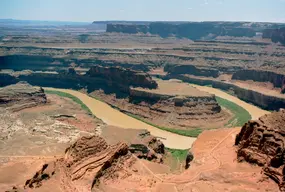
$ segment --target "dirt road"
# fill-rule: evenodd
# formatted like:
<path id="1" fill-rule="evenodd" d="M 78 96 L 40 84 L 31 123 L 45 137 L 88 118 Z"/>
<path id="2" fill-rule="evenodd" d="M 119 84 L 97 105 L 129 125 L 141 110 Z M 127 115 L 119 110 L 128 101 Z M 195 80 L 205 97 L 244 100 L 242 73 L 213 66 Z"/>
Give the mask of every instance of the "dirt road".
<path id="1" fill-rule="evenodd" d="M 143 122 L 133 118 L 113 108 L 107 104 L 103 102 L 97 100 L 87 95 L 77 91 L 65 89 L 47 88 L 43 89 L 50 90 L 59 91 L 63 92 L 68 93 L 78 98 L 87 106 L 88 106 L 92 113 L 97 117 L 104 121 L 106 124 L 123 128 L 130 129 L 146 129 L 151 132 L 151 134 L 157 137 L 161 138 L 166 147 L 176 149 L 189 149 L 197 138 L 193 138 L 179 135 L 158 129 L 158 128 L 151 126 Z"/>
<path id="2" fill-rule="evenodd" d="M 203 86 L 196 85 L 194 84 L 189 84 L 194 87 L 195 87 L 200 90 L 203 91 L 213 94 L 217 96 L 228 100 L 233 102 L 238 105 L 242 107 L 249 112 L 252 117 L 253 120 L 255 120 L 262 116 L 266 114 L 269 114 L 270 112 L 259 108 L 259 107 L 253 105 L 245 102 L 236 97 L 226 93 L 226 92 L 220 90 L 215 88 Z"/>

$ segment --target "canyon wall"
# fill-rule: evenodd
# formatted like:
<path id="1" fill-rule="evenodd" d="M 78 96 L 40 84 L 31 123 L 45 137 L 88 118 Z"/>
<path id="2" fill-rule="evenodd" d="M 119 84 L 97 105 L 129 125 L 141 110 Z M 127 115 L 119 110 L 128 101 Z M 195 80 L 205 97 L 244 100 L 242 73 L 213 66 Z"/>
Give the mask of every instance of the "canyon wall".
<path id="1" fill-rule="evenodd" d="M 133 115 L 141 119 L 159 126 L 175 129 L 187 130 L 194 129 L 198 127 L 202 129 L 207 128 L 216 128 L 222 126 L 227 123 L 230 117 L 225 111 L 222 111 L 214 96 L 209 94 L 201 96 L 187 96 L 157 93 L 151 92 L 153 90 L 137 88 L 131 88 L 128 97 L 124 98 L 119 98 L 112 95 L 107 95 L 99 91 L 92 92 L 91 95 L 101 99 L 107 103 L 125 113 Z"/>
<path id="2" fill-rule="evenodd" d="M 18 84 L 6 86 L 2 88 L 0 88 L 0 105 L 1 109 L 2 107 L 8 110 L 15 111 L 17 111 L 26 108 L 32 107 L 43 104 L 47 102 L 47 99 L 43 89 L 38 87 L 32 87 L 32 86 L 28 84 L 23 82 L 19 82 Z"/>
<path id="3" fill-rule="evenodd" d="M 164 67 L 164 71 L 174 75 L 181 74 L 189 74 L 199 76 L 214 77 L 218 77 L 219 75 L 219 70 L 210 68 L 207 68 L 197 67 L 193 65 L 167 65 Z"/>
<path id="4" fill-rule="evenodd" d="M 201 116 L 203 112 L 205 114 L 210 114 L 217 113 L 221 112 L 221 108 L 218 104 L 216 100 L 214 95 L 204 96 L 175 96 L 163 94 L 154 93 L 142 90 L 132 89 L 131 88 L 129 99 L 130 97 L 130 101 L 150 101 L 159 102 L 168 100 L 169 101 L 175 105 L 173 106 L 178 106 L 183 107 L 181 106 L 190 107 L 194 107 L 199 105 L 203 102 L 206 107 L 205 106 L 205 111 L 197 111 L 192 109 L 193 111 L 192 113 L 200 113 Z"/>
<path id="5" fill-rule="evenodd" d="M 254 104 L 262 108 L 269 110 L 278 110 L 281 108 L 285 108 L 285 98 L 276 96 L 265 95 L 265 94 L 252 90 L 247 89 L 233 84 L 232 83 L 215 80 L 209 79 L 203 79 L 201 78 L 188 75 L 170 75 L 164 78 L 166 79 L 175 78 L 183 81 L 200 85 L 211 85 L 212 87 L 221 89 L 226 91 L 230 91 L 234 93 L 237 97 L 241 99 Z"/>
<path id="6" fill-rule="evenodd" d="M 149 66 L 147 65 L 132 63 L 127 63 L 116 61 L 107 60 L 103 60 L 96 58 L 84 59 L 69 57 L 68 55 L 65 57 L 41 56 L 33 55 L 8 55 L 4 56 L 0 56 L 0 69 L 11 69 L 17 71 L 25 70 L 42 71 L 59 71 L 64 70 L 69 67 L 73 63 L 79 65 L 83 68 L 89 68 L 93 66 L 100 65 L 110 67 L 114 67 L 119 66 L 135 70 L 145 71 L 149 71 Z M 26 48 L 31 52 L 36 51 L 34 52 L 42 51 L 49 52 L 49 49 L 42 48 L 42 50 L 38 48 Z"/>
<path id="7" fill-rule="evenodd" d="M 285 153 L 284 151 L 285 141 L 284 135 L 285 111 L 281 109 L 281 111 L 266 115 L 262 117 L 256 121 L 250 121 L 243 126 L 240 132 L 236 137 L 235 144 L 238 148 L 237 152 L 237 156 L 240 162 L 244 160 L 250 163 L 260 165 L 258 166 L 263 166 L 263 172 L 277 183 L 282 191 L 285 191 L 285 165 L 284 161 Z"/>
<path id="8" fill-rule="evenodd" d="M 153 80 L 152 80 L 151 76 L 145 73 L 141 72 L 133 71 L 135 70 L 126 69 L 119 67 L 109 67 L 95 66 L 90 68 L 90 69 L 86 74 L 86 76 L 93 77 L 98 77 L 103 78 L 108 81 L 115 82 L 122 85 L 123 86 L 130 86 L 147 88 L 154 89 L 158 87 L 157 83 Z"/>
<path id="9" fill-rule="evenodd" d="M 0 62 L 1 64 L 0 69 L 5 69 L 20 70 L 24 70 L 28 69 L 33 70 L 48 70 L 49 67 L 55 67 L 62 66 L 60 67 L 66 66 L 66 68 L 69 64 L 65 63 L 63 59 L 55 59 L 49 56 L 40 56 L 20 55 L 8 55 L 6 56 L 0 56 Z"/>
<path id="10" fill-rule="evenodd" d="M 277 73 L 278 72 L 267 71 L 252 69 L 248 69 L 246 70 L 242 70 L 238 71 L 233 74 L 232 79 L 239 80 L 251 80 L 261 82 L 271 82 L 275 87 L 282 88 L 284 85 L 285 74 Z"/>
<path id="11" fill-rule="evenodd" d="M 48 87 L 63 88 L 80 90 L 81 89 L 85 89 L 89 92 L 93 92 L 95 90 L 103 90 L 107 93 L 128 94 L 130 86 L 137 87 L 141 87 L 153 89 L 157 87 L 157 84 L 148 74 L 122 68 L 118 67 L 105 67 L 97 66 L 92 68 L 84 75 L 79 75 L 71 67 L 67 71 L 57 72 L 36 72 L 30 71 L 8 72 L 0 72 L 0 86 L 4 86 L 16 83 L 20 81 L 25 81 L 32 85 L 37 86 Z"/>
<path id="12" fill-rule="evenodd" d="M 129 24 L 107 23 L 107 32 L 111 32 L 134 33 L 146 33 L 155 34 L 164 37 L 175 36 L 179 38 L 188 38 L 194 40 L 201 39 L 202 37 L 207 38 L 212 38 L 218 36 L 250 37 L 254 37 L 257 31 L 262 31 L 263 27 L 262 25 L 255 24 L 255 25 L 244 22 L 182 22 L 178 23 L 164 22 L 152 22 L 148 24 Z"/>
<path id="13" fill-rule="evenodd" d="M 285 27 L 277 29 L 267 29 L 263 31 L 263 38 L 270 39 L 273 41 L 271 42 L 277 43 L 279 42 L 280 43 L 284 45 L 285 45 Z"/>

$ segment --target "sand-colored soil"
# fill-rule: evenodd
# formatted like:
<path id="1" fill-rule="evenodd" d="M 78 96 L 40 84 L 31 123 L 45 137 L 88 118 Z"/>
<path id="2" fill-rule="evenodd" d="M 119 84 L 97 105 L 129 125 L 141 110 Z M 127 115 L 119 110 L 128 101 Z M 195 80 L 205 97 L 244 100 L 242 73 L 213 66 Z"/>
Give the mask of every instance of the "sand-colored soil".
<path id="1" fill-rule="evenodd" d="M 233 146 L 236 134 L 240 131 L 240 128 L 234 128 L 232 129 L 222 129 L 206 131 L 201 134 L 192 147 L 192 151 L 194 155 L 194 160 L 192 161 L 189 169 L 180 174 L 174 174 L 168 173 L 166 168 L 163 169 L 159 164 L 156 165 L 148 163 L 144 161 L 137 161 L 131 168 L 125 169 L 121 169 L 119 178 L 112 179 L 108 178 L 101 180 L 100 188 L 106 191 L 149 191 L 160 192 L 164 191 L 175 192 L 179 191 L 184 192 L 203 192 L 214 191 L 218 192 L 223 191 L 233 191 L 237 192 L 244 191 L 249 191 L 253 192 L 262 191 L 272 192 L 278 191 L 278 186 L 271 180 L 265 177 L 261 173 L 261 168 L 247 163 L 241 163 L 237 162 L 236 157 L 235 146 Z"/>
<path id="2" fill-rule="evenodd" d="M 81 109 L 80 105 L 75 103 L 68 98 L 60 97 L 56 95 L 47 95 L 48 103 L 46 104 L 24 109 L 13 113 L 0 109 L 0 129 L 1 133 L 0 140 L 0 164 L 2 157 L 17 156 L 45 156 L 62 155 L 67 146 L 72 142 L 78 139 L 79 136 L 94 134 L 98 132 L 98 128 L 104 125 L 103 122 L 87 114 L 87 112 Z"/>
<path id="3" fill-rule="evenodd" d="M 201 97 L 209 97 L 212 95 L 200 90 L 194 87 L 187 85 L 189 84 L 184 83 L 179 80 L 172 79 L 168 81 L 155 78 L 154 78 L 158 85 L 158 88 L 156 89 L 151 89 L 137 88 L 133 88 L 137 90 L 142 90 L 148 92 L 160 94 L 165 95 L 178 96 L 182 96 Z"/>
<path id="4" fill-rule="evenodd" d="M 253 105 L 239 99 L 225 92 L 215 88 L 203 86 L 195 85 L 196 84 L 191 84 L 191 86 L 195 87 L 200 90 L 203 91 L 213 94 L 214 94 L 219 97 L 226 99 L 233 102 L 242 107 L 249 112 L 252 117 L 253 120 L 255 120 L 262 116 L 266 114 L 269 114 L 270 112 L 259 108 L 259 107 Z"/>
<path id="5" fill-rule="evenodd" d="M 106 124 L 123 128 L 136 129 L 147 129 L 153 135 L 160 138 L 162 140 L 166 147 L 177 149 L 187 149 L 191 147 L 196 138 L 187 137 L 175 134 L 165 131 L 159 129 L 155 127 L 149 125 L 143 122 L 133 118 L 113 108 L 107 104 L 103 102 L 97 100 L 87 95 L 77 91 L 65 89 L 45 88 L 43 89 L 51 90 L 60 91 L 71 94 L 75 96 L 81 100 L 86 106 L 88 106 L 92 113 L 97 117 L 104 121 Z"/>

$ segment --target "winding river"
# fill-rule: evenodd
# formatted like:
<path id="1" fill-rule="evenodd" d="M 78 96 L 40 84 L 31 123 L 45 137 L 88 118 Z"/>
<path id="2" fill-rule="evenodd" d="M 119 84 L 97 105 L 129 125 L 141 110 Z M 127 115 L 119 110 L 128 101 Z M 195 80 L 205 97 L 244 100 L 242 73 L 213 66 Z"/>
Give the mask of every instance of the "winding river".
<path id="1" fill-rule="evenodd" d="M 115 126 L 128 129 L 147 129 L 153 135 L 160 138 L 162 140 L 166 147 L 176 149 L 189 149 L 192 145 L 196 138 L 188 137 L 175 134 L 170 132 L 164 131 L 143 122 L 139 120 L 133 118 L 115 109 L 105 103 L 95 99 L 83 93 L 73 90 L 66 89 L 48 88 L 43 88 L 47 90 L 59 91 L 71 94 L 81 100 L 91 111 L 95 116 L 99 118 L 104 122 L 109 125 Z M 251 115 L 254 120 L 261 116 L 270 112 L 261 109 L 253 105 L 247 103 L 237 98 L 217 89 L 209 87 L 205 87 L 196 85 L 191 85 L 199 89 L 216 95 L 220 97 L 234 102 L 242 107 L 248 111 Z"/>

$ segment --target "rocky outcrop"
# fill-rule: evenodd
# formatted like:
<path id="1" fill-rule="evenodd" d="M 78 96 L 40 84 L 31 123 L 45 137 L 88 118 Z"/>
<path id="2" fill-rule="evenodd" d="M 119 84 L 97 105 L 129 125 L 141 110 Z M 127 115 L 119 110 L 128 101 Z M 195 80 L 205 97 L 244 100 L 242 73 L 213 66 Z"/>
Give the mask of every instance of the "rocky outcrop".
<path id="1" fill-rule="evenodd" d="M 134 71 L 129 69 L 125 69 L 120 67 L 109 67 L 95 66 L 90 68 L 90 69 L 86 74 L 86 76 L 93 77 L 99 77 L 111 82 L 114 82 L 124 87 L 125 86 L 143 87 L 144 88 L 154 89 L 158 87 L 156 82 L 152 80 L 151 76 L 145 73 L 141 72 Z"/>
<path id="2" fill-rule="evenodd" d="M 164 71 L 174 75 L 181 74 L 189 74 L 199 76 L 213 77 L 217 77 L 219 76 L 219 72 L 217 69 L 207 68 L 197 67 L 193 65 L 168 65 L 164 67 Z"/>
<path id="3" fill-rule="evenodd" d="M 131 129 L 126 129 L 110 126 L 105 126 L 102 131 L 101 135 L 100 136 L 104 138 L 107 142 L 108 144 L 112 145 L 119 142 L 123 142 L 127 144 L 129 147 L 129 151 L 139 158 L 144 159 L 146 159 L 153 162 L 162 163 L 165 152 L 165 147 L 163 143 L 157 138 L 151 135 L 149 131 L 145 130 Z"/>
<path id="4" fill-rule="evenodd" d="M 267 95 L 263 93 L 253 90 L 248 89 L 241 87 L 229 82 L 226 82 L 212 79 L 202 78 L 197 77 L 189 75 L 170 75 L 166 77 L 165 78 L 165 79 L 174 78 L 182 80 L 186 82 L 192 83 L 200 85 L 210 85 L 215 88 L 218 88 L 224 90 L 233 92 L 237 97 L 241 99 L 254 104 L 264 109 L 271 110 L 278 110 L 281 108 L 285 108 L 285 98 L 276 96 Z"/>
<path id="5" fill-rule="evenodd" d="M 49 87 L 61 88 L 74 89 L 78 90 L 83 88 L 90 92 L 97 90 L 103 90 L 108 93 L 115 93 L 119 95 L 125 95 L 129 93 L 130 86 L 137 87 L 144 87 L 152 89 L 157 87 L 156 82 L 152 80 L 151 76 L 145 73 L 122 68 L 118 67 L 104 67 L 98 66 L 90 69 L 87 74 L 83 75 L 77 73 L 73 68 L 69 68 L 67 71 L 55 72 L 35 72 L 31 71 L 9 72 L 0 72 L 0 84 L 7 85 L 13 84 L 21 81 L 25 81 L 34 86 Z"/>
<path id="6" fill-rule="evenodd" d="M 151 136 L 149 131 L 143 131 L 138 135 L 138 139 L 130 144 L 129 151 L 137 156 L 138 158 L 147 159 L 147 160 L 159 163 L 163 162 L 163 156 L 165 152 L 165 147 L 163 143 L 158 139 L 155 137 Z"/>
<path id="7" fill-rule="evenodd" d="M 32 107 L 42 104 L 46 103 L 47 99 L 43 89 L 38 87 L 33 87 L 30 85 L 24 82 L 19 82 L 19 83 L 1 88 L 0 89 L 0 106 L 12 111 L 17 111 L 25 108 Z"/>
<path id="8" fill-rule="evenodd" d="M 262 117 L 256 121 L 250 121 L 243 126 L 240 132 L 236 137 L 235 144 L 238 147 L 237 154 L 239 160 L 242 161 L 244 160 L 250 163 L 256 164 L 263 167 L 264 174 L 268 176 L 272 179 L 279 184 L 281 191 L 285 191 L 285 164 L 284 160 L 285 156 L 285 134 L 284 130 L 285 116 L 285 110 L 278 111 Z"/>
<path id="9" fill-rule="evenodd" d="M 109 174 L 114 174 L 117 169 L 120 169 L 120 166 L 116 166 L 112 168 L 112 165 L 116 164 L 115 162 L 120 159 L 122 165 L 130 156 L 128 150 L 128 146 L 124 143 L 119 143 L 110 147 L 105 140 L 100 137 L 96 136 L 90 136 L 88 137 L 82 137 L 79 139 L 69 147 L 66 150 L 64 158 L 57 159 L 56 161 L 43 165 L 42 169 L 37 172 L 32 178 L 27 180 L 25 184 L 25 188 L 34 188 L 39 187 L 43 185 L 48 185 L 52 183 L 52 179 L 56 178 L 60 179 L 59 186 L 54 186 L 59 188 L 64 191 L 91 191 L 100 177 L 104 175 Z M 112 173 L 107 173 L 106 170 L 108 169 L 112 169 Z M 118 165 L 121 163 L 116 163 Z"/>
<path id="10" fill-rule="evenodd" d="M 278 72 L 260 70 L 252 69 L 248 69 L 246 70 L 242 70 L 238 71 L 233 74 L 232 79 L 237 80 L 251 80 L 261 82 L 270 82 L 276 87 L 280 88 L 284 86 L 285 74 L 277 73 Z"/>
<path id="11" fill-rule="evenodd" d="M 207 119 L 213 122 L 217 121 L 221 121 L 226 116 L 221 112 L 221 108 L 217 102 L 214 95 L 202 96 L 187 96 L 179 95 L 163 94 L 155 93 L 150 91 L 137 89 L 131 89 L 129 96 L 129 105 L 136 105 L 133 107 L 126 105 L 123 109 L 132 114 L 140 116 L 151 122 L 158 125 L 167 127 L 185 129 L 189 129 L 192 127 L 201 127 L 205 126 L 204 121 Z"/>
<path id="12" fill-rule="evenodd" d="M 136 100 L 140 101 L 159 102 L 163 102 L 167 103 L 168 102 L 173 104 L 173 106 L 182 107 L 194 107 L 200 103 L 201 102 L 207 103 L 207 104 L 209 108 L 204 111 L 199 112 L 201 113 L 210 114 L 214 113 L 218 113 L 221 111 L 221 107 L 217 103 L 214 95 L 204 96 L 177 96 L 162 94 L 149 92 L 143 90 L 131 89 L 130 92 L 130 101 L 135 102 Z"/>

